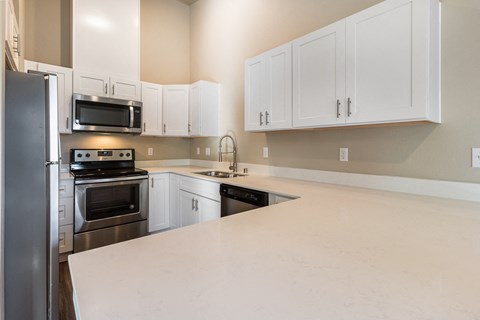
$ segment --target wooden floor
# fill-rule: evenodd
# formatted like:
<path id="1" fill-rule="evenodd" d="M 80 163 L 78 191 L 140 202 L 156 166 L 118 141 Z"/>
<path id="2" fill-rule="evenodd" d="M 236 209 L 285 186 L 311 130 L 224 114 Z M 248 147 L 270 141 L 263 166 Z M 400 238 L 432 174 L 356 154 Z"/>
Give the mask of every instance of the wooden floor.
<path id="1" fill-rule="evenodd" d="M 69 271 L 68 262 L 60 263 L 59 270 L 59 320 L 76 320 L 73 304 L 72 291 L 72 285 Z"/>

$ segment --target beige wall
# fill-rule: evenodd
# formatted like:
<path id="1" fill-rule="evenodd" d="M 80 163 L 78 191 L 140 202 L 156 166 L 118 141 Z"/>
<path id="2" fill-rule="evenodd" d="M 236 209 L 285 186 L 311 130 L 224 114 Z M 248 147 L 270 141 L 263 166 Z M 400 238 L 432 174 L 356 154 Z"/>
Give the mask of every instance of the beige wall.
<path id="1" fill-rule="evenodd" d="M 191 6 L 191 80 L 206 78 L 220 82 L 222 86 L 222 120 L 226 125 L 224 131 L 233 130 L 238 138 L 239 148 L 239 160 L 243 162 L 336 171 L 472 182 L 480 182 L 480 169 L 472 169 L 470 147 L 480 147 L 480 103 L 476 95 L 480 87 L 480 40 L 480 2 L 476 0 L 442 0 L 442 77 L 442 111 L 443 123 L 439 125 L 430 124 L 361 128 L 354 128 L 266 133 L 246 133 L 243 129 L 244 60 L 381 1 L 378 0 L 261 0 L 201 0 Z M 215 148 L 218 139 L 200 139 L 192 141 L 191 150 L 192 157 L 196 157 L 196 147 L 210 146 Z M 338 161 L 339 147 L 349 147 L 350 160 L 347 164 Z M 263 146 L 269 146 L 270 159 L 261 158 Z"/>
<path id="2" fill-rule="evenodd" d="M 127 135 L 113 134 L 108 135 L 104 134 L 98 134 L 79 133 L 71 135 L 61 135 L 62 151 L 62 164 L 68 164 L 70 160 L 69 150 L 76 148 L 134 148 L 136 151 L 136 160 L 154 160 L 177 159 L 189 159 L 190 155 L 189 148 L 190 142 L 188 138 L 170 138 L 144 137 Z M 153 156 L 147 156 L 147 150 L 150 146 L 154 152 Z"/>
<path id="3" fill-rule="evenodd" d="M 60 0 L 24 0 L 25 4 L 25 59 L 30 60 L 67 67 L 71 67 L 71 36 L 70 1 Z"/>
<path id="4" fill-rule="evenodd" d="M 190 79 L 190 30 L 189 26 L 190 12 L 190 7 L 175 0 L 141 0 L 141 79 L 144 81 L 165 84 L 182 84 L 189 83 Z"/>

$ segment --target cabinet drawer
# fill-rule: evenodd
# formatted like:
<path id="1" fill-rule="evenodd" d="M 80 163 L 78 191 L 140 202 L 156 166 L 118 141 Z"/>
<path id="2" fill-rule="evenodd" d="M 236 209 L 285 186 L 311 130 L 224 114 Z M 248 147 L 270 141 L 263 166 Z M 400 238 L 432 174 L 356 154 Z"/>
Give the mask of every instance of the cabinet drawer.
<path id="1" fill-rule="evenodd" d="M 71 225 L 67 225 L 59 227 L 59 253 L 63 253 L 73 251 L 73 225 L 69 224 Z"/>
<path id="2" fill-rule="evenodd" d="M 59 201 L 59 207 L 58 211 L 59 217 L 59 225 L 62 226 L 70 224 L 73 224 L 73 197 L 68 197 L 66 198 L 60 198 Z"/>
<path id="3" fill-rule="evenodd" d="M 219 183 L 198 179 L 187 177 L 182 177 L 180 184 L 180 189 L 211 199 L 218 201 L 220 201 Z"/>
<path id="4" fill-rule="evenodd" d="M 59 196 L 60 198 L 69 197 L 73 197 L 74 189 L 74 180 L 72 179 L 68 179 L 70 180 L 60 180 L 59 183 Z"/>

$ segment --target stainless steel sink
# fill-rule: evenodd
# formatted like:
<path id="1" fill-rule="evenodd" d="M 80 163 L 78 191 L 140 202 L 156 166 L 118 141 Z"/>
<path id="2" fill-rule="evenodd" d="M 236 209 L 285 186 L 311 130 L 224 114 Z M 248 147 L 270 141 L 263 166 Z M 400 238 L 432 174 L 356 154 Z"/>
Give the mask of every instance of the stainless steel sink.
<path id="1" fill-rule="evenodd" d="M 212 171 L 195 172 L 195 174 L 198 174 L 212 177 L 219 178 L 232 178 L 241 176 L 245 176 L 245 174 L 235 173 L 231 172 L 217 171 Z"/>

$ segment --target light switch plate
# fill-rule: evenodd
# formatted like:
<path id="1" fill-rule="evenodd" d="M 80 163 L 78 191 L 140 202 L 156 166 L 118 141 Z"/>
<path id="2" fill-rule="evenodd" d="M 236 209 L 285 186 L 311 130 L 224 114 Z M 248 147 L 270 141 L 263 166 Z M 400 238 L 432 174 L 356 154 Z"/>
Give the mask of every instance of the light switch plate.
<path id="1" fill-rule="evenodd" d="M 477 168 L 479 168 L 480 166 L 480 148 L 472 148 L 472 167 Z"/>
<path id="2" fill-rule="evenodd" d="M 148 155 L 151 156 L 153 155 L 153 148 L 148 148 Z"/>
<path id="3" fill-rule="evenodd" d="M 268 158 L 269 156 L 269 152 L 268 147 L 264 147 L 263 150 L 263 158 Z"/>
<path id="4" fill-rule="evenodd" d="M 348 158 L 348 148 L 340 148 L 339 156 L 339 160 L 343 162 L 347 162 L 349 161 Z"/>
<path id="5" fill-rule="evenodd" d="M 207 147 L 205 149 L 205 154 L 206 156 L 210 156 L 210 149 L 211 148 Z"/>
<path id="6" fill-rule="evenodd" d="M 196 150 L 196 154 L 199 155 L 200 155 L 200 147 L 197 147 Z"/>

